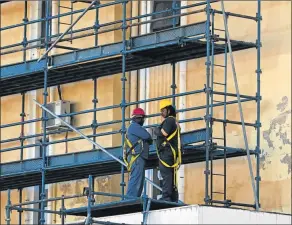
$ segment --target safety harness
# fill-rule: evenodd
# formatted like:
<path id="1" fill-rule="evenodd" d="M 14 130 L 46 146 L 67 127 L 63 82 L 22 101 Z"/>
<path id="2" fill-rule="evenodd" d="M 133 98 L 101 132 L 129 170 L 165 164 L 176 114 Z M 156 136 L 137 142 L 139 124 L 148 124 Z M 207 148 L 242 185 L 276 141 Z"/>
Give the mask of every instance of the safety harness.
<path id="1" fill-rule="evenodd" d="M 167 143 L 170 147 L 173 155 L 174 160 L 174 164 L 172 165 L 167 164 L 167 163 L 160 158 L 159 154 L 158 147 L 156 148 L 157 154 L 158 157 L 161 163 L 166 167 L 170 168 L 174 168 L 174 184 L 176 188 L 178 186 L 177 173 L 182 161 L 181 158 L 181 147 L 180 134 L 180 130 L 178 125 L 177 128 L 170 136 L 166 138 L 166 140 L 160 145 L 164 147 Z M 178 141 L 178 156 L 173 146 L 171 145 L 170 140 L 172 140 L 177 133 Z M 175 120 L 176 121 L 175 117 L 171 116 L 168 117 L 173 117 Z"/>
<path id="2" fill-rule="evenodd" d="M 133 145 L 129 139 L 127 138 L 127 134 L 125 137 L 125 141 L 123 149 L 123 158 L 125 163 L 127 167 L 128 172 L 132 171 L 131 170 L 131 168 L 136 159 L 139 157 L 143 150 L 143 143 L 142 139 L 140 139 Z M 141 142 L 142 144 L 142 151 L 140 153 L 136 153 L 135 151 L 135 147 L 140 144 Z M 128 162 L 128 156 L 131 155 L 130 162 Z"/>

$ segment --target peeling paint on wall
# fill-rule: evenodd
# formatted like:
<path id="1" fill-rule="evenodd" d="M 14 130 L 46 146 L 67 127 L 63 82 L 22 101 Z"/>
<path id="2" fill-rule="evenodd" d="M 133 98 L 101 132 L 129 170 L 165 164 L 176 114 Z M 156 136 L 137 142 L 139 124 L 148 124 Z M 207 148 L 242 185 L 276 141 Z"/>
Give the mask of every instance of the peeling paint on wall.
<path id="1" fill-rule="evenodd" d="M 269 130 L 264 131 L 263 134 L 263 138 L 267 141 L 269 148 L 275 149 L 275 147 L 271 138 L 271 136 L 272 132 L 276 132 L 276 136 L 279 136 L 283 143 L 283 145 L 287 144 L 291 145 L 291 141 L 287 138 L 287 132 L 282 130 L 288 125 L 285 125 L 286 122 L 289 114 L 291 114 L 291 110 L 288 110 L 282 113 L 271 121 Z"/>
<path id="2" fill-rule="evenodd" d="M 289 100 L 287 96 L 283 96 L 281 100 L 276 106 L 276 109 L 281 113 L 270 121 L 270 125 L 268 130 L 264 130 L 262 134 L 263 138 L 266 142 L 268 146 L 262 154 L 260 159 L 261 165 L 262 170 L 267 170 L 270 164 L 275 160 L 279 160 L 281 164 L 288 165 L 287 172 L 288 172 L 285 176 L 291 173 L 291 154 L 287 153 L 287 148 L 290 144 L 291 147 L 291 139 L 289 139 L 291 123 L 290 124 L 291 109 L 288 108 Z M 279 173 L 278 175 L 280 179 L 283 177 L 283 173 Z"/>
<path id="3" fill-rule="evenodd" d="M 281 111 L 282 113 L 288 105 L 288 98 L 289 97 L 285 96 L 282 98 L 282 102 L 280 102 L 277 106 L 277 110 Z"/>
<path id="4" fill-rule="evenodd" d="M 268 144 L 269 148 L 273 148 L 271 149 L 276 150 L 278 149 L 275 149 L 274 142 L 276 140 L 272 140 L 272 134 L 275 134 L 276 137 L 279 137 L 283 145 L 291 145 L 291 141 L 287 136 L 287 131 L 285 131 L 285 128 L 289 127 L 289 124 L 286 123 L 289 114 L 291 114 L 291 110 L 286 110 L 286 109 L 288 105 L 288 97 L 284 96 L 279 104 L 277 104 L 277 110 L 283 112 L 271 121 L 270 126 L 268 130 L 263 131 L 263 135 L 264 141 L 265 139 Z M 281 150 L 283 146 L 279 146 L 280 151 Z"/>
<path id="5" fill-rule="evenodd" d="M 262 156 L 260 158 L 261 169 L 264 170 L 265 170 L 267 165 L 270 164 L 271 164 L 271 160 L 268 159 L 268 153 L 263 151 Z"/>
<path id="6" fill-rule="evenodd" d="M 291 154 L 290 157 L 287 153 L 280 161 L 282 161 L 280 162 L 288 165 L 288 174 L 292 173 L 291 172 Z"/>

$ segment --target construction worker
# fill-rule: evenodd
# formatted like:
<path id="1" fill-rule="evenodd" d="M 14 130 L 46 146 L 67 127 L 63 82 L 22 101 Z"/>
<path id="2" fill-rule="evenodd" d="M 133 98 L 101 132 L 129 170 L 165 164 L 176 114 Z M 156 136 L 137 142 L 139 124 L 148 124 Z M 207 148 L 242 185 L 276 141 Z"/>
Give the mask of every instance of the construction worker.
<path id="1" fill-rule="evenodd" d="M 130 173 L 130 178 L 126 195 L 136 197 L 140 197 L 142 193 L 145 176 L 145 167 L 146 161 L 149 155 L 149 147 L 152 143 L 152 137 L 143 126 L 146 116 L 144 110 L 140 108 L 135 108 L 132 113 L 131 123 L 127 130 L 124 148 L 124 160 L 127 165 L 127 168 Z"/>
<path id="2" fill-rule="evenodd" d="M 177 171 L 181 162 L 180 142 L 180 128 L 178 123 L 176 120 L 176 111 L 172 104 L 170 100 L 161 100 L 160 103 L 160 108 L 162 119 L 163 120 L 160 126 L 154 130 L 154 134 L 158 137 L 156 142 L 157 146 L 157 152 L 159 160 L 159 167 L 162 178 L 162 198 L 159 200 L 178 202 L 177 177 Z"/>

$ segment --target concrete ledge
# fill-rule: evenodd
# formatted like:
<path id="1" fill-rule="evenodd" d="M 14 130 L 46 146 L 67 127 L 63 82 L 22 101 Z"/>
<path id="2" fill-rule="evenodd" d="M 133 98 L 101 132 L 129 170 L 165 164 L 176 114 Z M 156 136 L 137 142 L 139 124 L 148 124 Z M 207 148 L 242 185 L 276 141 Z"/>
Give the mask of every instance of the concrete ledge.
<path id="1" fill-rule="evenodd" d="M 193 205 L 187 206 L 173 208 L 169 209 L 157 210 L 149 212 L 147 220 L 147 224 L 291 224 L 291 215 L 282 214 L 278 213 L 250 211 L 251 210 L 234 209 L 218 207 Z M 140 224 L 143 220 L 143 213 L 134 213 L 132 214 L 128 214 L 117 216 L 98 218 L 98 221 L 131 224 Z"/>

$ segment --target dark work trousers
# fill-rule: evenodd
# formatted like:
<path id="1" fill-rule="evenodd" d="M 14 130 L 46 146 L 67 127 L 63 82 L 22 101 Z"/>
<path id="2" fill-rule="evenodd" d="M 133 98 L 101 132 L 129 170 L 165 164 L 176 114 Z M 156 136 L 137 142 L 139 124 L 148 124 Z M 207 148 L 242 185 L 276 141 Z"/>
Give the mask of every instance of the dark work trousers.
<path id="1" fill-rule="evenodd" d="M 162 178 L 162 197 L 160 200 L 176 202 L 178 201 L 178 193 L 174 183 L 174 168 L 170 168 L 165 166 L 159 160 L 159 167 Z M 162 160 L 170 166 L 174 164 L 174 159 L 170 148 L 168 147 L 164 147 L 166 148 L 161 148 L 159 154 L 161 160 Z"/>
<path id="2" fill-rule="evenodd" d="M 135 161 L 132 166 L 130 174 L 130 178 L 126 195 L 136 197 L 140 197 L 142 193 L 145 177 L 145 159 L 143 159 L 140 155 Z"/>

